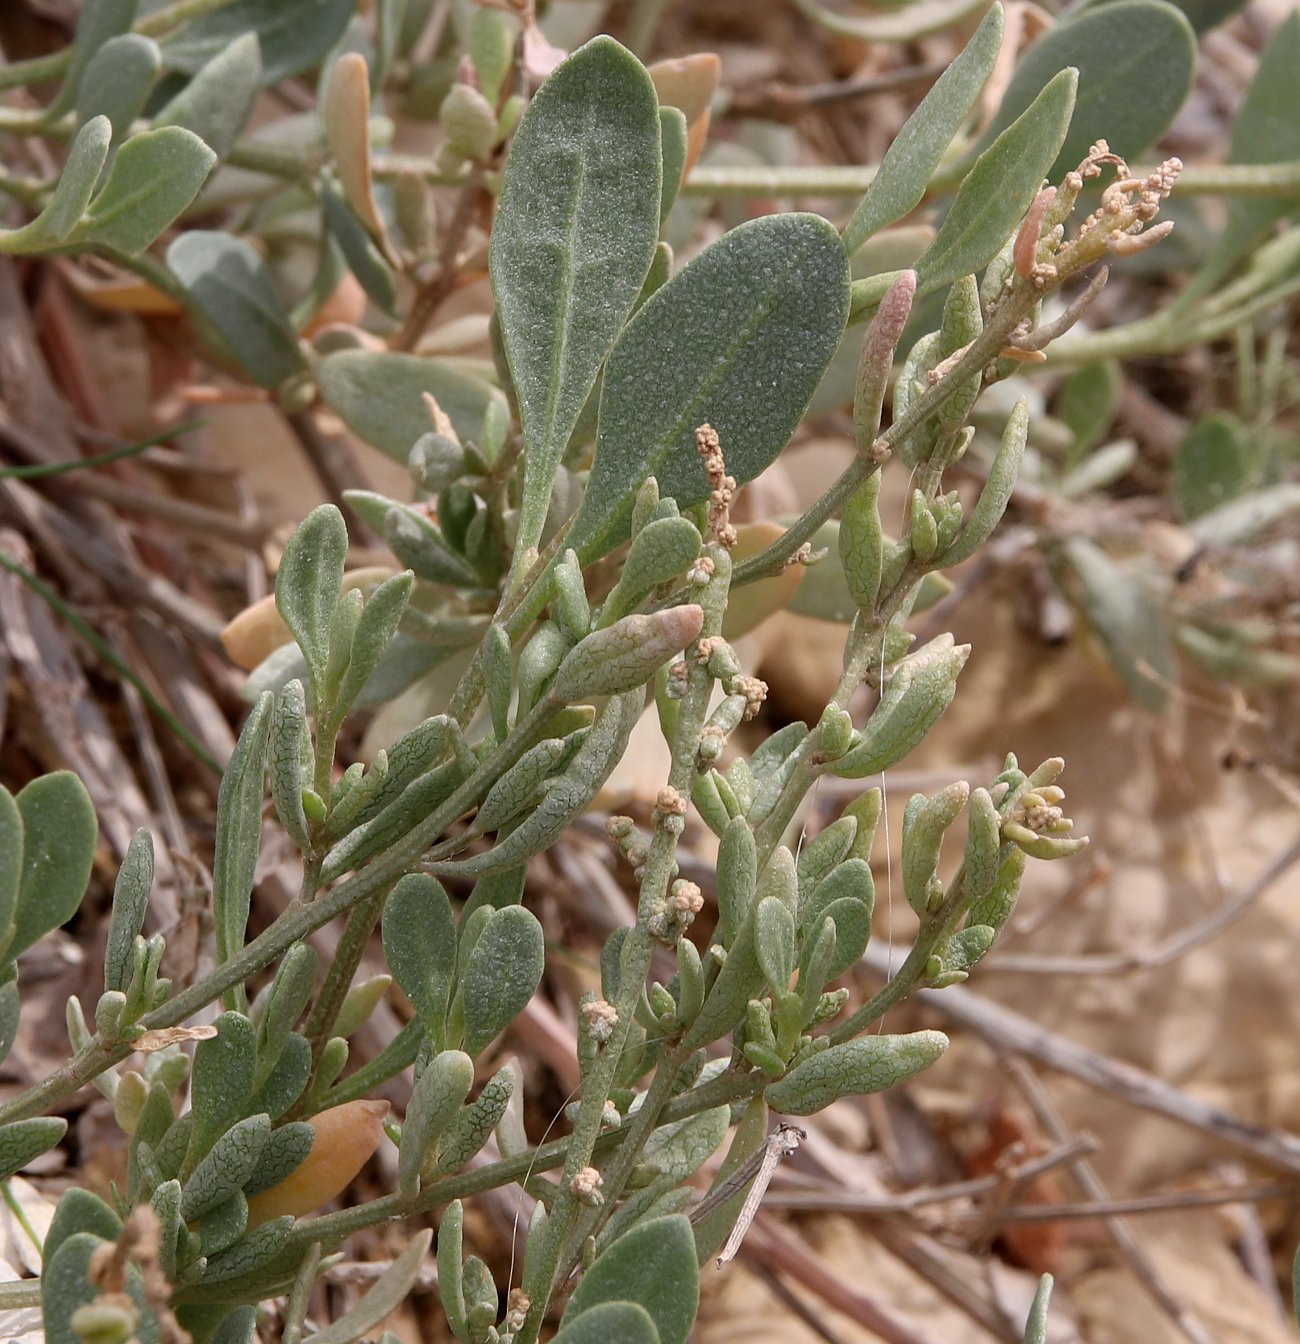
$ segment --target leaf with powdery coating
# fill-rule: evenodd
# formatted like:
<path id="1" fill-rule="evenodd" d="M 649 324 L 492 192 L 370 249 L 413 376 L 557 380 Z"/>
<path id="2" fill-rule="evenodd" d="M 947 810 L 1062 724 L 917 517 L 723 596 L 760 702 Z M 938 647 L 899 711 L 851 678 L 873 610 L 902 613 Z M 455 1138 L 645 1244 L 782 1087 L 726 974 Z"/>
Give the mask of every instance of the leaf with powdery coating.
<path id="1" fill-rule="evenodd" d="M 904 1082 L 937 1060 L 947 1050 L 948 1038 L 941 1032 L 930 1030 L 900 1035 L 871 1036 L 835 1045 L 802 1061 L 783 1078 L 765 1088 L 764 1097 L 775 1111 L 789 1115 L 812 1115 L 839 1098 L 874 1093 Z"/>
<path id="2" fill-rule="evenodd" d="M 107 181 L 90 205 L 84 221 L 72 236 L 71 241 L 107 246 L 128 254 L 139 253 L 149 246 L 193 201 L 216 161 L 216 155 L 199 137 L 177 125 L 147 131 L 128 140 L 118 152 Z"/>
<path id="3" fill-rule="evenodd" d="M 862 200 L 843 232 L 845 250 L 851 255 L 875 233 L 909 213 L 920 201 L 931 177 L 963 124 L 991 70 L 1000 48 L 1004 23 L 1002 6 L 995 3 L 959 56 L 949 65 L 896 136 Z"/>
<path id="4" fill-rule="evenodd" d="M 525 446 L 525 468 L 518 546 L 521 555 L 540 540 L 561 458 L 600 367 L 640 293 L 657 243 L 661 192 L 660 126 L 655 88 L 640 61 L 613 39 L 600 35 L 575 52 L 542 85 L 521 122 L 509 154 L 488 256 L 504 347 L 517 394 Z"/>
<path id="5" fill-rule="evenodd" d="M 648 1310 L 662 1344 L 686 1344 L 698 1308 L 699 1284 L 694 1238 L 689 1220 L 681 1215 L 652 1219 L 635 1226 L 599 1255 L 582 1278 L 565 1312 L 561 1337 L 589 1311 L 611 1302 L 635 1302 Z"/>
<path id="6" fill-rule="evenodd" d="M 837 233 L 823 217 L 794 213 L 755 219 L 725 234 L 652 295 L 624 330 L 606 365 L 599 411 L 597 447 L 587 489 L 568 541 L 585 561 L 603 554 L 627 536 L 634 500 L 642 482 L 654 474 L 662 496 L 671 496 L 682 509 L 707 498 L 709 486 L 693 435 L 705 422 L 718 431 L 728 473 L 741 484 L 753 479 L 775 459 L 799 423 L 837 347 L 849 312 L 849 265 Z"/>
<path id="7" fill-rule="evenodd" d="M 665 662 L 697 638 L 703 625 L 703 609 L 696 605 L 683 605 L 654 613 L 629 616 L 588 636 L 566 656 L 555 677 L 552 694 L 566 704 L 591 697 L 624 693 L 646 683 Z"/>
<path id="8" fill-rule="evenodd" d="M 513 906 L 492 912 L 469 957 L 462 981 L 466 1035 L 465 1050 L 475 1057 L 522 1011 L 539 986 L 544 968 L 544 936 L 536 917 L 521 906 Z"/>

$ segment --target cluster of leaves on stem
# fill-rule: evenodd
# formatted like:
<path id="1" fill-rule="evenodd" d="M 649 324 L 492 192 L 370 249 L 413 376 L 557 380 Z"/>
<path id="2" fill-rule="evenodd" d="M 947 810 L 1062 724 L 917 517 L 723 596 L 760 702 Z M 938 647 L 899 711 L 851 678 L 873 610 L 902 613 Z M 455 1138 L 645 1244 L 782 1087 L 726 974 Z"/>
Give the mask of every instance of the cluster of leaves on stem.
<path id="1" fill-rule="evenodd" d="M 536 25 L 485 7 L 463 23 L 465 63 L 437 102 L 445 142 L 433 167 L 378 173 L 371 102 L 410 50 L 402 5 L 379 3 L 374 38 L 337 0 L 169 6 L 133 27 L 131 0 L 87 5 L 54 102 L 5 126 L 69 140 L 59 182 L 29 192 L 34 218 L 0 238 L 9 253 L 91 249 L 135 270 L 187 311 L 211 350 L 295 414 L 320 399 L 363 439 L 409 464 L 417 503 L 352 491 L 347 502 L 396 557 L 395 568 L 349 572 L 346 522 L 332 504 L 313 511 L 288 542 L 275 587 L 282 641 L 250 675 L 252 708 L 221 782 L 213 875 L 216 968 L 175 993 L 161 935 L 146 936 L 153 845 L 140 833 L 116 882 L 99 1002 L 67 1005 L 72 1057 L 57 1073 L 0 1108 L 0 1175 L 15 1172 L 63 1136 L 49 1108 L 85 1084 L 109 1096 L 130 1149 L 126 1179 L 109 1200 L 69 1191 L 47 1236 L 41 1290 L 50 1341 L 251 1340 L 261 1301 L 287 1294 L 285 1338 L 301 1338 L 310 1285 L 351 1231 L 438 1209 L 439 1295 L 454 1333 L 467 1344 L 533 1343 L 552 1308 L 564 1306 L 558 1340 L 684 1344 L 695 1316 L 699 1269 L 732 1231 L 774 1114 L 796 1117 L 912 1078 L 947 1048 L 941 1033 L 879 1034 L 880 1018 L 912 990 L 965 980 L 1011 916 L 1027 863 L 1076 853 L 1055 759 L 909 799 L 899 880 L 918 927 L 904 964 L 873 999 L 852 1008 L 844 978 L 871 938 L 880 777 L 919 744 L 951 702 L 970 649 L 943 634 L 916 648 L 906 622 L 950 587 L 943 574 L 989 542 L 1015 490 L 1031 428 L 1024 397 L 989 436 L 979 422 L 981 391 L 1018 374 L 1079 319 L 1101 288 L 1100 263 L 1134 255 L 1169 231 L 1154 221 L 1180 165 L 1134 176 L 1101 137 L 1097 100 L 1077 104 L 1079 71 L 1027 59 L 983 140 L 969 146 L 943 222 L 913 266 L 853 280 L 850 261 L 922 202 L 994 65 L 1003 30 L 996 5 L 905 127 L 842 232 L 815 213 L 772 214 L 735 226 L 678 269 L 666 235 L 707 121 L 695 89 L 674 104 L 671 78 L 600 36 L 560 63 L 525 108 L 517 51 L 537 50 Z M 535 1147 L 524 1130 L 520 1073 L 506 1064 L 475 1091 L 476 1065 L 532 998 L 544 976 L 544 933 L 524 902 L 527 860 L 555 844 L 598 797 L 645 711 L 648 686 L 672 761 L 650 818 L 608 820 L 638 890 L 636 921 L 610 937 L 576 1023 L 581 1088 L 568 1135 Z M 95 847 L 94 812 L 76 779 L 57 773 L 0 802 L 0 1054 L 12 1043 L 20 1012 L 16 956 L 77 911 Z M 787 598 L 799 575 L 845 623 L 844 675 L 817 722 L 787 724 L 746 757 L 732 735 L 762 711 L 766 687 L 745 668 L 734 640 Z M 855 347 L 853 465 L 788 529 L 745 529 L 730 520 L 734 496 L 786 447 L 845 342 Z M 495 302 L 491 366 L 409 353 L 450 284 L 484 192 L 497 196 L 487 256 Z M 146 253 L 222 163 L 199 203 L 244 202 L 286 248 L 312 233 L 316 272 L 289 308 L 283 280 L 247 239 L 209 229 L 179 232 L 161 260 Z M 499 1284 L 464 1244 L 463 1198 L 515 1181 L 535 1200 L 518 1284 Z M 322 99 L 304 154 L 241 135 L 258 88 L 319 65 Z M 304 860 L 301 895 L 254 939 L 248 928 L 268 780 L 275 814 Z M 349 1073 L 349 1041 L 391 982 L 355 977 L 374 930 L 413 1017 L 381 1054 Z M 349 1314 L 311 1338 L 345 1344 L 373 1329 L 410 1288 L 431 1239 L 423 1232 Z M 365 763 L 334 769 L 345 717 L 401 694 L 419 711 Z M 340 324 L 302 338 L 346 269 L 366 293 L 389 349 Z M 341 1212 L 318 1213 L 386 1141 L 397 1142 L 398 1190 Z M 798 848 L 799 810 L 820 777 L 864 781 L 836 821 Z M 680 877 L 676 847 L 695 820 L 720 841 L 712 892 Z M 881 469 L 912 473 L 902 535 L 886 533 L 879 504 Z M 410 1068 L 414 1079 L 399 1128 L 368 1093 Z M 449 180 L 462 195 L 442 239 L 431 225 L 428 181 Z M 709 1199 L 693 1208 L 690 1179 L 732 1135 Z M 1168 124 L 1165 94 L 1125 136 L 1139 149 Z M 306 938 L 341 918 L 337 956 L 323 968 Z M 1048 323 L 1043 306 L 1085 272 L 1094 279 Z M 961 461 L 981 482 L 965 504 L 947 474 Z M 879 697 L 860 726 L 848 708 L 864 681 Z M 667 983 L 648 982 L 657 946 L 676 962 Z M 935 330 L 914 330 L 929 293 Z M 1042 1339 L 1045 1293 L 1026 1337 Z M 497 1157 L 470 1168 L 495 1134 Z"/>

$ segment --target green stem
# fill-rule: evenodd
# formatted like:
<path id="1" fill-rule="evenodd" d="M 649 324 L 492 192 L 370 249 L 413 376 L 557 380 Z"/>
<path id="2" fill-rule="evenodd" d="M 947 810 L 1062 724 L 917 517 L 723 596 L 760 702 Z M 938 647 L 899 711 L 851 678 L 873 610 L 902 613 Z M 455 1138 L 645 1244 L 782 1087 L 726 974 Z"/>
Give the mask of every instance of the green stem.
<path id="1" fill-rule="evenodd" d="M 417 1017 L 406 1024 L 394 1039 L 376 1056 L 335 1086 L 322 1100 L 320 1109 L 325 1110 L 368 1095 L 379 1086 L 413 1064 L 425 1034 L 423 1026 Z"/>
<path id="2" fill-rule="evenodd" d="M 747 198 L 777 196 L 814 197 L 853 197 L 865 192 L 879 171 L 876 165 L 854 166 L 833 165 L 765 167 L 696 165 L 681 189 L 682 196 Z M 1250 198 L 1300 195 L 1300 161 L 1254 165 L 1185 166 L 1178 180 L 1178 195 L 1225 195 Z M 932 195 L 957 184 L 938 177 L 928 185 Z M 1154 166 L 1139 166 L 1132 169 L 1133 176 L 1140 179 L 1155 171 Z M 965 171 L 965 161 L 959 161 L 957 169 Z"/>
<path id="3" fill-rule="evenodd" d="M 632 1172 L 654 1131 L 663 1122 L 662 1114 L 689 1053 L 676 1048 L 666 1054 L 660 1062 L 651 1085 L 633 1118 L 631 1126 L 603 1175 L 602 1195 L 605 1203 L 597 1210 L 584 1210 L 564 1249 L 561 1259 L 560 1281 L 565 1283 L 578 1262 L 584 1242 L 605 1220 L 621 1197 Z"/>
<path id="4" fill-rule="evenodd" d="M 380 891 L 355 905 L 349 912 L 345 927 L 308 1021 L 306 1031 L 312 1050 L 313 1079 L 324 1050 L 381 913 L 387 892 Z M 312 1090 L 309 1082 L 307 1094 Z"/>
<path id="5" fill-rule="evenodd" d="M 877 449 L 893 449 L 921 426 L 976 373 L 982 370 L 1000 351 L 1014 328 L 1043 297 L 1027 282 L 1017 276 L 1016 285 L 980 335 L 940 381 L 918 398 L 903 416 L 894 421 L 876 440 Z M 737 567 L 732 578 L 733 585 L 779 574 L 792 556 L 842 504 L 871 473 L 879 469 L 879 463 L 861 454 L 802 518 L 773 543 Z M 685 590 L 669 599 L 669 604 L 685 599 Z"/>
<path id="6" fill-rule="evenodd" d="M 0 90 L 48 82 L 63 76 L 71 64 L 73 48 L 69 47 L 49 56 L 20 61 L 0 68 Z M 228 7 L 236 0 L 177 0 L 141 19 L 133 30 L 147 36 L 155 36 L 165 33 L 191 19 Z"/>
<path id="7" fill-rule="evenodd" d="M 677 833 L 660 816 L 651 839 L 640 886 L 636 924 L 628 933 L 621 955 L 614 1035 L 601 1048 L 583 1081 L 583 1093 L 566 1157 L 560 1188 L 550 1218 L 543 1247 L 522 1287 L 532 1304 L 516 1344 L 535 1344 L 559 1275 L 563 1253 L 583 1214 L 583 1206 L 572 1186 L 578 1172 L 589 1165 L 603 1121 L 605 1104 L 615 1081 L 617 1065 L 627 1039 L 650 966 L 655 939 L 650 932 L 650 920 L 665 899 L 676 870 Z M 701 734 L 708 712 L 714 677 L 687 651 L 688 680 L 674 735 L 667 787 L 688 799 Z M 716 567 L 710 593 L 701 600 L 706 613 L 704 635 L 718 635 L 729 577 L 729 556 L 717 546 Z"/>
<path id="8" fill-rule="evenodd" d="M 0 1311 L 6 1311 L 33 1308 L 39 1308 L 42 1304 L 40 1278 L 0 1283 Z"/>
<path id="9" fill-rule="evenodd" d="M 43 1256 L 43 1242 L 32 1225 L 25 1211 L 13 1192 L 9 1180 L 0 1182 L 0 1192 L 16 1220 L 38 1253 Z"/>
<path id="10" fill-rule="evenodd" d="M 1108 358 L 1122 359 L 1150 355 L 1168 355 L 1225 338 L 1238 327 L 1287 302 L 1300 292 L 1300 276 L 1294 276 L 1285 282 L 1256 295 L 1239 305 L 1198 320 L 1195 310 L 1172 323 L 1164 312 L 1114 329 L 1087 333 L 1052 344 L 1049 365 L 1055 371 Z"/>
<path id="11" fill-rule="evenodd" d="M 288 1249 L 303 1248 L 317 1242 L 330 1249 L 352 1234 L 398 1218 L 427 1212 L 459 1198 L 465 1198 L 526 1179 L 536 1173 L 553 1170 L 565 1163 L 572 1137 L 562 1137 L 500 1162 L 445 1177 L 426 1186 L 413 1198 L 405 1201 L 393 1194 L 354 1207 L 298 1222 L 289 1234 Z M 675 1098 L 663 1107 L 659 1124 L 669 1124 L 756 1094 L 768 1081 L 760 1074 L 752 1072 L 740 1075 L 726 1073 L 704 1085 Z M 596 1155 L 615 1149 L 625 1140 L 637 1117 L 633 1117 L 597 1138 L 594 1149 Z"/>

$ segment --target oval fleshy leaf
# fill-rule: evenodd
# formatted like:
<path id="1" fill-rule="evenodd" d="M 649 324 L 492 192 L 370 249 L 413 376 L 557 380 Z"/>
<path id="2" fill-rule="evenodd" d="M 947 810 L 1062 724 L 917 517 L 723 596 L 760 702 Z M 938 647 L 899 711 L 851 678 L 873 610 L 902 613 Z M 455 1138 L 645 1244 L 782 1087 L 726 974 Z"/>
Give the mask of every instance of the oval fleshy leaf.
<path id="1" fill-rule="evenodd" d="M 835 229 L 818 215 L 796 213 L 763 217 L 740 226 L 709 247 L 649 298 L 622 334 L 604 369 L 596 457 L 569 543 L 586 560 L 609 550 L 626 536 L 636 491 L 649 475 L 657 477 L 660 493 L 684 508 L 708 497 L 707 479 L 694 442 L 694 429 L 707 422 L 718 431 L 728 473 L 742 483 L 757 477 L 788 442 L 836 348 L 848 315 L 848 262 Z"/>
<path id="2" fill-rule="evenodd" d="M 190 230 L 180 235 L 167 250 L 167 261 L 186 291 L 190 303 L 218 335 L 225 351 L 262 387 L 273 389 L 304 367 L 296 334 L 279 303 L 269 271 L 256 251 L 245 241 L 218 231 Z"/>
<path id="3" fill-rule="evenodd" d="M 98 827 L 93 805 L 81 781 L 71 772 L 61 771 L 38 777 L 19 792 L 15 799 L 22 821 L 22 873 L 14 914 L 13 935 L 4 955 L 11 961 L 43 936 L 67 922 L 77 910 L 86 891 L 98 837 Z"/>
<path id="4" fill-rule="evenodd" d="M 178 126 L 168 126 L 140 133 L 123 144 L 114 161 L 107 182 L 91 202 L 84 221 L 73 236 L 76 242 L 100 244 L 132 255 L 144 250 L 191 204 L 216 161 L 216 155 L 198 136 Z"/>
<path id="5" fill-rule="evenodd" d="M 441 1042 L 456 966 L 456 928 L 447 892 L 435 878 L 419 873 L 405 875 L 394 887 L 385 904 L 382 920 L 383 949 L 391 971 L 435 1042 Z"/>
<path id="6" fill-rule="evenodd" d="M 565 1326 L 554 1336 L 552 1344 L 608 1344 L 615 1339 L 621 1344 L 660 1344 L 660 1337 L 650 1316 L 642 1305 L 627 1301 L 613 1301 L 599 1304 Z"/>
<path id="7" fill-rule="evenodd" d="M 649 1313 L 662 1344 L 685 1344 L 693 1325 L 699 1299 L 699 1280 L 692 1226 L 686 1217 L 679 1215 L 640 1222 L 596 1258 L 579 1283 L 563 1316 L 561 1336 L 589 1310 L 609 1302 L 632 1302 L 641 1305 Z"/>
<path id="8" fill-rule="evenodd" d="M 212 57 L 173 99 L 169 101 L 153 119 L 154 127 L 174 125 L 183 127 L 197 135 L 222 159 L 228 154 L 248 121 L 262 76 L 260 45 L 255 32 L 248 32 L 239 37 Z"/>
<path id="9" fill-rule="evenodd" d="M 937 1060 L 948 1047 L 948 1038 L 941 1032 L 928 1030 L 899 1035 L 871 1036 L 833 1046 L 804 1060 L 777 1082 L 770 1085 L 763 1094 L 776 1112 L 792 1115 L 811 1115 L 840 1098 L 877 1092 L 905 1081 Z"/>
<path id="10" fill-rule="evenodd" d="M 330 653 L 331 632 L 341 588 L 348 543 L 346 527 L 339 509 L 331 504 L 322 504 L 312 511 L 294 532 L 286 546 L 275 582 L 276 606 L 306 657 L 315 685 L 322 686 Z"/>
<path id="11" fill-rule="evenodd" d="M 77 93 L 76 118 L 78 124 L 85 124 L 98 115 L 106 116 L 112 125 L 114 141 L 120 141 L 143 110 L 160 64 L 160 55 L 156 42 L 135 32 L 114 36 L 100 48 L 87 66 Z"/>
<path id="12" fill-rule="evenodd" d="M 520 1013 L 536 991 L 544 969 L 544 937 L 536 917 L 519 905 L 492 912 L 468 959 L 463 978 L 465 1051 L 475 1057 Z"/>

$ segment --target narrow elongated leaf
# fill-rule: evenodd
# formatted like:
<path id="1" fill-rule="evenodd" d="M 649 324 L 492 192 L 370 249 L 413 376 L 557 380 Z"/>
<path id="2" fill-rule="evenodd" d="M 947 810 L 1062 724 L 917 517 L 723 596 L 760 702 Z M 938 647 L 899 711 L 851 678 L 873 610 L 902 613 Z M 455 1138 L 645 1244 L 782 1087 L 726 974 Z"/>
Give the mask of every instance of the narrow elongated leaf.
<path id="1" fill-rule="evenodd" d="M 644 1151 L 644 1159 L 662 1174 L 677 1182 L 689 1179 L 720 1146 L 726 1137 L 730 1124 L 730 1107 L 720 1106 L 685 1120 L 657 1128 Z"/>
<path id="2" fill-rule="evenodd" d="M 74 236 L 76 241 L 106 245 L 127 253 L 141 252 L 191 204 L 217 158 L 211 149 L 190 131 L 174 126 L 148 131 L 131 138 L 120 148 L 105 186 L 91 202 L 85 222 Z"/>
<path id="3" fill-rule="evenodd" d="M 4 954 L 10 961 L 49 932 L 68 921 L 81 903 L 90 875 L 99 830 L 93 805 L 81 781 L 71 772 L 61 771 L 38 777 L 17 794 L 15 801 L 22 820 L 22 874 L 14 915 L 13 938 Z"/>
<path id="4" fill-rule="evenodd" d="M 519 539 L 521 549 L 538 543 L 560 459 L 599 369 L 640 292 L 657 242 L 661 188 L 661 154 L 657 96 L 649 75 L 633 55 L 609 37 L 600 36 L 580 48 L 543 84 L 522 120 L 509 156 L 490 247 L 490 269 L 504 344 L 519 403 L 525 446 L 525 478 Z"/>
<path id="5" fill-rule="evenodd" d="M 1043 1274 L 1040 1279 L 1033 1303 L 1025 1326 L 1024 1344 L 1046 1344 L 1049 1307 L 1054 1281 L 1050 1274 Z"/>
<path id="6" fill-rule="evenodd" d="M 409 570 L 393 576 L 378 586 L 368 597 L 352 640 L 351 655 L 336 700 L 336 715 L 345 710 L 355 701 L 395 634 L 411 593 L 413 576 Z"/>
<path id="7" fill-rule="evenodd" d="M 364 224 L 338 188 L 330 185 L 324 188 L 321 197 L 327 227 L 349 267 L 368 297 L 389 314 L 396 314 L 396 279 L 386 259 Z"/>
<path id="8" fill-rule="evenodd" d="M 104 986 L 106 991 L 128 992 L 133 977 L 135 940 L 141 931 L 147 908 L 154 875 L 154 849 L 151 832 L 142 828 L 134 834 L 120 868 L 115 884 L 104 956 Z"/>
<path id="9" fill-rule="evenodd" d="M 240 0 L 187 22 L 163 42 L 163 58 L 170 69 L 193 74 L 246 33 L 256 33 L 261 46 L 262 66 L 261 82 L 264 88 L 318 63 L 342 33 L 355 11 L 355 0 Z"/>
<path id="10" fill-rule="evenodd" d="M 277 608 L 305 655 L 316 686 L 322 685 L 330 653 L 331 631 L 341 588 L 348 543 L 346 526 L 338 507 L 325 503 L 314 509 L 293 533 L 287 545 L 276 577 L 275 594 Z"/>
<path id="11" fill-rule="evenodd" d="M 204 64 L 182 90 L 163 107 L 153 119 L 154 127 L 177 125 L 196 133 L 222 160 L 228 154 L 248 121 L 262 77 L 262 65 L 259 41 L 256 32 L 247 32 L 232 41 Z"/>
<path id="12" fill-rule="evenodd" d="M 1115 670 L 1131 696 L 1142 706 L 1157 712 L 1166 707 L 1169 686 L 1177 682 L 1177 667 L 1170 639 L 1164 578 L 1152 566 L 1144 567 L 1138 562 L 1121 566 L 1094 543 L 1081 537 L 1067 541 L 1062 555 L 1079 580 L 1083 606 Z"/>
<path id="13" fill-rule="evenodd" d="M 373 197 L 370 149 L 370 113 L 371 97 L 368 67 L 364 56 L 357 52 L 344 52 L 333 65 L 322 105 L 322 115 L 328 144 L 333 155 L 338 176 L 349 202 L 367 228 L 377 237 L 382 237 L 385 230 Z"/>
<path id="14" fill-rule="evenodd" d="M 213 873 L 213 896 L 218 954 L 223 962 L 235 955 L 242 947 L 248 919 L 253 879 L 260 843 L 266 745 L 275 695 L 268 691 L 261 696 L 249 716 L 224 773 L 219 790 Z"/>
<path id="15" fill-rule="evenodd" d="M 683 1215 L 642 1221 L 598 1256 L 579 1283 L 561 1321 L 566 1330 L 591 1309 L 608 1302 L 635 1302 L 649 1313 L 662 1344 L 685 1344 L 693 1324 L 699 1301 L 699 1279 L 691 1224 Z"/>
<path id="16" fill-rule="evenodd" d="M 127 33 L 112 38 L 99 49 L 87 66 L 77 93 L 76 118 L 78 124 L 84 124 L 99 115 L 107 116 L 112 125 L 114 141 L 124 138 L 133 122 L 142 112 L 161 62 L 158 46 L 152 39 L 135 33 Z"/>
<path id="17" fill-rule="evenodd" d="M 182 234 L 168 247 L 167 260 L 202 318 L 215 330 L 227 350 L 258 385 L 273 389 L 304 367 L 295 333 L 280 305 L 269 273 L 257 252 L 243 240 L 218 231 L 191 230 Z"/>
<path id="18" fill-rule="evenodd" d="M 1078 70 L 1078 90 L 1069 131 L 1047 175 L 1053 180 L 1079 165 L 1094 141 L 1104 137 L 1114 152 L 1132 158 L 1160 137 L 1168 128 L 1191 88 L 1196 58 L 1195 32 L 1182 11 L 1165 0 L 1115 0 L 1069 17 L 1036 41 L 1021 59 L 983 144 L 988 144 L 1023 113 L 1057 73 L 1070 66 Z"/>
<path id="19" fill-rule="evenodd" d="M 111 124 L 106 117 L 95 117 L 82 126 L 74 139 L 64 166 L 49 202 L 41 214 L 19 233 L 34 243 L 59 244 L 80 224 L 108 156 L 112 134 Z"/>
<path id="20" fill-rule="evenodd" d="M 569 541 L 588 560 L 626 537 L 635 492 L 648 475 L 656 475 L 661 492 L 685 507 L 707 497 L 707 480 L 694 443 L 694 429 L 707 421 L 718 431 L 729 474 L 742 483 L 753 479 L 777 456 L 796 427 L 838 343 L 848 314 L 848 265 L 841 242 L 830 223 L 818 216 L 797 213 L 769 216 L 739 226 L 708 248 L 648 300 L 622 334 L 605 368 L 596 455 L 585 497 Z"/>
<path id="21" fill-rule="evenodd" d="M 1028 208 L 1060 150 L 1070 124 L 1078 77 L 1073 69 L 1061 70 L 1042 90 L 1031 106 L 980 155 L 967 175 L 931 247 L 917 263 L 918 291 L 928 292 L 983 268 L 1003 245 Z"/>
<path id="22" fill-rule="evenodd" d="M 851 255 L 873 234 L 909 213 L 920 202 L 929 180 L 963 124 L 991 70 L 1000 48 L 1004 23 L 1002 5 L 994 4 L 960 55 L 946 69 L 894 139 L 859 206 L 843 232 L 844 247 Z"/>
<path id="23" fill-rule="evenodd" d="M 353 350 L 330 353 L 318 362 L 316 372 L 322 397 L 352 431 L 403 465 L 416 441 L 433 428 L 421 394 L 431 394 L 450 418 L 460 438 L 479 441 L 488 404 L 495 400 L 504 414 L 505 404 L 502 394 L 482 380 L 441 361 L 394 353 Z"/>
<path id="24" fill-rule="evenodd" d="M 925 1069 L 946 1051 L 949 1039 L 941 1032 L 928 1030 L 899 1035 L 872 1036 L 835 1045 L 802 1061 L 782 1079 L 770 1085 L 764 1094 L 770 1106 L 780 1113 L 807 1116 L 825 1108 L 840 1097 L 870 1094 L 895 1086 Z"/>
<path id="25" fill-rule="evenodd" d="M 368 1333 L 401 1306 L 419 1274 L 432 1241 L 432 1229 L 423 1229 L 416 1236 L 380 1279 L 369 1289 L 358 1304 L 325 1329 L 309 1337 L 308 1344 L 350 1344 Z"/>
<path id="26" fill-rule="evenodd" d="M 1233 127 L 1229 164 L 1261 164 L 1293 161 L 1300 158 L 1300 81 L 1295 73 L 1300 69 L 1300 11 L 1293 9 L 1268 43 Z M 1208 292 L 1242 259 L 1255 250 L 1272 224 L 1294 212 L 1294 200 L 1280 197 L 1230 197 L 1227 222 L 1206 262 L 1187 288 L 1186 299 Z"/>

